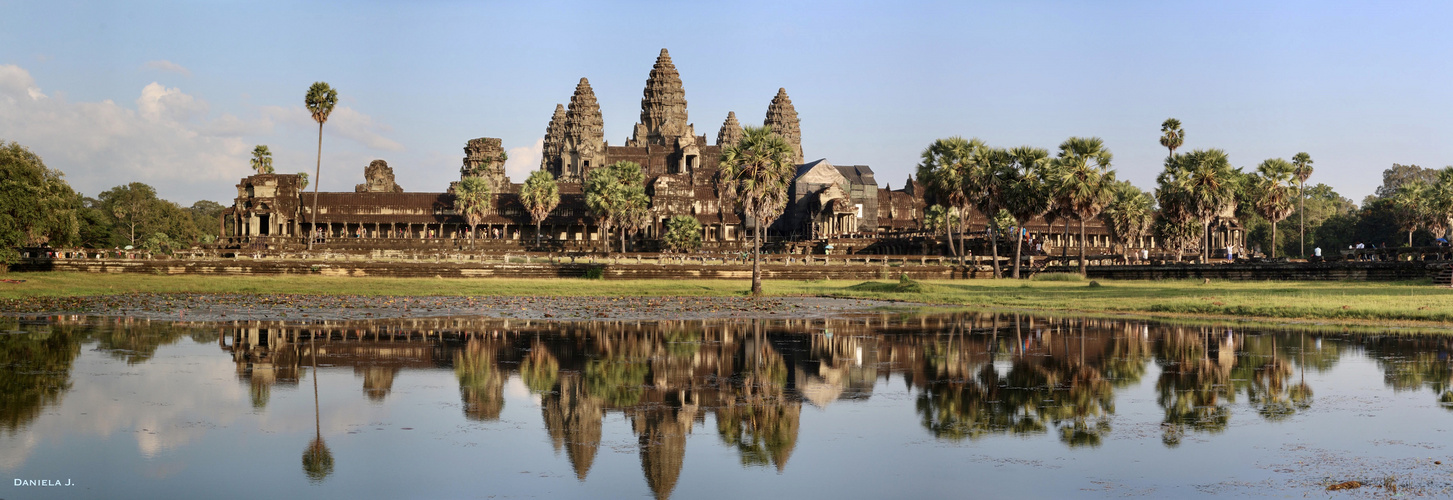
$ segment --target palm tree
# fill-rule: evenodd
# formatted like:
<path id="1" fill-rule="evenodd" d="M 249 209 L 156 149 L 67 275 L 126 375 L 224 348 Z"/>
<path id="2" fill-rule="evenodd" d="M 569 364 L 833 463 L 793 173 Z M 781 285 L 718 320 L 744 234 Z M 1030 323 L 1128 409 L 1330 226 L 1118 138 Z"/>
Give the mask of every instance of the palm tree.
<path id="1" fill-rule="evenodd" d="M 1024 228 L 1036 217 L 1044 216 L 1051 208 L 1051 191 L 1046 179 L 1048 172 L 1047 166 L 1051 164 L 1048 151 L 1044 149 L 1027 146 L 1020 146 L 1009 151 L 1012 162 L 1010 179 L 1007 184 L 1003 201 L 1005 207 L 1016 220 L 1018 227 Z M 1016 279 L 1020 278 L 1023 238 L 1015 234 L 1016 244 L 1012 277 Z"/>
<path id="2" fill-rule="evenodd" d="M 585 200 L 587 207 L 596 220 L 601 232 L 601 239 L 606 242 L 607 251 L 609 251 L 609 238 L 610 232 L 619 214 L 618 210 L 620 193 L 619 184 L 615 169 L 611 168 L 596 168 L 587 172 L 584 181 Z"/>
<path id="3" fill-rule="evenodd" d="M 1185 135 L 1180 120 L 1173 118 L 1169 118 L 1163 122 L 1161 129 L 1163 135 L 1160 139 L 1160 145 L 1168 148 L 1169 152 L 1169 157 L 1174 157 L 1176 149 L 1183 145 Z"/>
<path id="4" fill-rule="evenodd" d="M 949 228 L 949 244 L 951 251 L 960 257 L 960 264 L 965 265 L 966 251 L 963 244 L 964 227 L 967 223 L 967 214 L 972 201 L 964 191 L 964 181 L 970 174 L 978 155 L 985 147 L 984 143 L 977 139 L 967 140 L 959 137 L 936 140 L 921 153 L 922 162 L 917 166 L 917 177 L 938 202 L 947 207 L 958 209 L 962 216 L 958 222 L 959 227 L 956 231 L 951 222 Z M 954 247 L 953 240 L 956 233 L 959 239 L 958 249 Z"/>
<path id="5" fill-rule="evenodd" d="M 319 125 L 318 153 L 315 174 L 313 180 L 315 189 L 314 193 L 312 210 L 310 212 L 310 229 L 316 233 L 316 223 L 318 192 L 318 187 L 320 183 L 321 161 L 321 150 L 322 128 L 327 119 L 337 102 L 337 92 L 325 82 L 315 82 L 309 89 L 305 97 L 305 104 L 312 117 Z M 311 251 L 313 239 L 310 234 L 307 248 Z"/>
<path id="6" fill-rule="evenodd" d="M 267 145 L 257 145 L 252 152 L 251 167 L 258 174 L 270 174 L 274 173 L 271 153 Z"/>
<path id="7" fill-rule="evenodd" d="M 627 230 L 638 230 L 649 223 L 649 199 L 644 192 L 644 174 L 639 164 L 627 161 L 619 161 L 606 168 L 591 171 L 604 171 L 593 176 L 587 174 L 585 189 L 587 205 L 601 223 L 603 234 L 603 239 L 607 237 L 612 226 L 621 226 L 621 251 L 625 253 L 625 239 Z"/>
<path id="8" fill-rule="evenodd" d="M 543 220 L 557 207 L 560 201 L 560 196 L 557 183 L 553 175 L 545 170 L 536 170 L 529 175 L 521 189 L 520 198 L 537 226 L 536 237 L 536 245 L 540 246 L 541 229 Z"/>
<path id="9" fill-rule="evenodd" d="M 1429 196 L 1429 213 L 1427 221 L 1430 231 L 1439 236 L 1443 236 L 1453 221 L 1453 167 L 1446 167 L 1437 171 L 1437 180 L 1430 189 Z"/>
<path id="10" fill-rule="evenodd" d="M 1393 205 L 1395 217 L 1401 229 L 1408 233 L 1408 247 L 1413 245 L 1413 233 L 1420 227 L 1424 226 L 1431 215 L 1434 204 L 1430 198 L 1431 188 L 1426 182 L 1420 179 L 1415 179 L 1399 186 L 1390 201 Z"/>
<path id="11" fill-rule="evenodd" d="M 973 162 L 968 174 L 963 181 L 963 190 L 972 201 L 973 206 L 988 219 L 993 272 L 995 278 L 1002 277 L 999 261 L 998 242 L 1000 231 L 1007 228 L 995 224 L 995 218 L 1004 210 L 1005 200 L 1017 174 L 1015 159 L 1007 149 L 984 148 L 977 156 L 978 161 Z"/>
<path id="12" fill-rule="evenodd" d="M 936 237 L 940 234 L 948 235 L 951 227 L 959 215 L 956 208 L 947 207 L 938 204 L 934 204 L 925 209 L 924 216 L 924 224 Z M 948 244 L 952 244 L 951 237 Z"/>
<path id="13" fill-rule="evenodd" d="M 761 241 L 767 222 L 778 218 L 787 205 L 787 188 L 795 173 L 794 150 L 784 139 L 765 127 L 747 127 L 741 141 L 724 149 L 721 154 L 719 167 L 732 198 L 738 199 L 745 215 L 754 221 L 754 255 L 751 293 L 755 296 L 762 295 L 760 268 Z"/>
<path id="14" fill-rule="evenodd" d="M 1079 222 L 1080 229 L 1079 254 L 1079 270 L 1081 275 L 1087 274 L 1085 220 L 1095 217 L 1112 200 L 1115 172 L 1109 168 L 1113 155 L 1104 145 L 1102 139 L 1095 137 L 1070 137 L 1059 146 L 1057 183 L 1060 188 L 1057 203 L 1071 211 Z"/>
<path id="15" fill-rule="evenodd" d="M 318 371 L 316 356 L 316 346 L 310 333 L 309 350 L 312 355 L 313 367 L 312 377 L 313 381 L 315 401 L 315 438 L 304 451 L 302 458 L 302 466 L 306 474 L 312 482 L 320 482 L 333 472 L 334 460 L 321 435 L 321 424 L 319 408 L 317 379 Z"/>
<path id="16" fill-rule="evenodd" d="M 1154 217 L 1153 201 L 1148 194 L 1126 181 L 1115 183 L 1114 197 L 1102 214 L 1108 227 L 1122 243 L 1122 254 L 1128 261 L 1130 245 L 1149 233 Z"/>
<path id="17" fill-rule="evenodd" d="M 1312 166 L 1313 161 L 1307 152 L 1299 152 L 1293 158 L 1292 163 L 1294 167 L 1293 175 L 1297 181 L 1298 185 L 1298 195 L 1300 227 L 1300 236 L 1301 256 L 1305 256 L 1306 252 L 1305 247 L 1305 182 L 1313 172 Z"/>
<path id="18" fill-rule="evenodd" d="M 633 237 L 640 232 L 651 226 L 652 222 L 651 212 L 649 208 L 650 202 L 649 196 L 645 194 L 643 185 L 628 189 L 630 190 L 622 200 L 623 204 L 621 210 L 620 222 L 621 228 L 621 252 L 626 252 L 626 237 L 628 233 Z"/>
<path id="19" fill-rule="evenodd" d="M 1176 168 L 1181 171 L 1184 184 L 1185 208 L 1202 226 L 1202 258 L 1203 262 L 1209 259 L 1209 226 L 1213 221 L 1234 204 L 1236 184 L 1236 178 L 1224 151 L 1216 149 L 1198 150 L 1175 157 Z"/>
<path id="20" fill-rule="evenodd" d="M 455 189 L 454 207 L 464 218 L 470 229 L 470 239 L 473 240 L 478 226 L 487 214 L 493 201 L 490 183 L 481 177 L 469 176 L 461 180 Z"/>
<path id="21" fill-rule="evenodd" d="M 1272 225 L 1271 257 L 1275 259 L 1278 242 L 1277 233 L 1277 223 L 1290 215 L 1292 208 L 1290 188 L 1287 184 L 1293 174 L 1293 166 L 1282 158 L 1264 160 L 1258 167 L 1257 174 L 1253 178 L 1252 192 L 1254 197 L 1253 206 L 1256 213 L 1267 219 Z"/>

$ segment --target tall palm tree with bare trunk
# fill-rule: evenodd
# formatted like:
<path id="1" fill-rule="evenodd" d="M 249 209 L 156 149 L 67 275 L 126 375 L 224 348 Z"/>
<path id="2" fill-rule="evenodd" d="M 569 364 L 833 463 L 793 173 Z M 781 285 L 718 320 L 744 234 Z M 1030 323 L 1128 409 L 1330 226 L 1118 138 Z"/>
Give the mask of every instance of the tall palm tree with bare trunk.
<path id="1" fill-rule="evenodd" d="M 1005 190 L 1004 206 L 1016 220 L 1018 226 L 1022 228 L 1028 225 L 1033 218 L 1046 215 L 1052 207 L 1052 194 L 1048 180 L 1050 171 L 1048 167 L 1052 162 L 1046 149 L 1022 146 L 1009 150 L 1012 161 L 1010 177 Z M 1012 277 L 1016 279 L 1020 278 L 1023 238 L 1016 234 L 1015 256 Z"/>
<path id="2" fill-rule="evenodd" d="M 754 297 L 762 295 L 760 263 L 761 241 L 767 224 L 780 216 L 787 204 L 787 189 L 795 173 L 794 150 L 783 138 L 765 127 L 747 127 L 741 141 L 722 150 L 719 168 L 731 198 L 736 199 L 744 214 L 754 222 L 753 264 L 751 292 Z"/>
<path id="3" fill-rule="evenodd" d="M 1306 252 L 1305 247 L 1305 182 L 1313 172 L 1312 165 L 1313 161 L 1307 152 L 1299 152 L 1293 157 L 1292 164 L 1294 168 L 1293 174 L 1298 184 L 1298 192 L 1300 236 L 1301 255 L 1305 256 Z"/>
<path id="4" fill-rule="evenodd" d="M 311 441 L 302 456 L 302 465 L 305 473 L 311 482 L 317 483 L 322 481 L 334 471 L 334 460 L 321 435 L 321 424 L 318 399 L 318 387 L 317 383 L 318 367 L 316 357 L 316 346 L 313 336 L 317 333 L 310 333 L 309 346 L 313 367 L 312 375 L 315 401 L 315 439 Z"/>
<path id="5" fill-rule="evenodd" d="M 1101 214 L 1105 224 L 1122 243 L 1122 256 L 1129 262 L 1131 244 L 1137 242 L 1150 232 L 1154 218 L 1154 202 L 1150 195 L 1126 181 L 1115 182 L 1113 199 Z"/>
<path id="6" fill-rule="evenodd" d="M 1104 145 L 1102 139 L 1095 137 L 1070 137 L 1059 146 L 1057 181 L 1059 188 L 1057 204 L 1070 210 L 1079 222 L 1080 229 L 1079 248 L 1079 271 L 1082 276 L 1087 273 L 1085 221 L 1095 217 L 1114 199 L 1115 171 L 1110 168 L 1113 155 Z"/>
<path id="7" fill-rule="evenodd" d="M 1293 166 L 1284 159 L 1276 158 L 1263 161 L 1258 167 L 1257 173 L 1252 179 L 1252 193 L 1254 194 L 1253 209 L 1272 224 L 1271 258 L 1276 258 L 1278 245 L 1277 230 L 1277 223 L 1289 216 L 1292 210 L 1291 189 L 1287 184 L 1293 176 Z"/>
<path id="8" fill-rule="evenodd" d="M 1201 223 L 1202 251 L 1202 262 L 1208 262 L 1211 242 L 1209 226 L 1229 208 L 1234 207 L 1237 178 L 1224 151 L 1216 149 L 1209 150 L 1196 150 L 1190 153 L 1179 155 L 1173 158 L 1174 168 L 1179 172 L 1178 176 L 1182 182 L 1185 207 L 1192 216 Z"/>
<path id="9" fill-rule="evenodd" d="M 313 205 L 310 214 L 310 230 L 316 233 L 316 224 L 318 193 L 318 188 L 321 183 L 321 152 L 322 128 L 337 103 L 337 92 L 325 82 L 315 82 L 309 89 L 305 97 L 305 104 L 312 117 L 319 126 L 317 165 L 313 179 L 314 189 Z M 310 233 L 307 248 L 311 251 L 314 239 Z"/>
<path id="10" fill-rule="evenodd" d="M 1183 145 L 1185 136 L 1181 123 L 1177 118 L 1169 118 L 1163 122 L 1161 129 L 1163 135 L 1160 139 L 1160 144 L 1168 149 L 1169 152 L 1168 157 L 1174 157 L 1174 151 Z"/>
<path id="11" fill-rule="evenodd" d="M 950 221 L 948 238 L 951 252 L 959 256 L 961 265 L 966 264 L 966 251 L 963 244 L 963 234 L 968 218 L 968 212 L 974 201 L 965 190 L 965 182 L 973 173 L 978 157 L 987 147 L 981 140 L 952 137 L 936 140 L 921 153 L 922 162 L 917 166 L 917 178 L 937 200 L 938 204 L 957 209 L 961 215 L 957 222 L 959 228 L 954 229 L 954 221 Z M 958 248 L 953 247 L 955 234 L 959 240 Z"/>
<path id="12" fill-rule="evenodd" d="M 540 246 L 542 223 L 558 205 L 561 200 L 557 183 L 553 175 L 544 170 L 537 170 L 532 172 L 525 182 L 521 190 L 520 197 L 536 225 L 536 245 Z"/>
<path id="13" fill-rule="evenodd" d="M 470 242 L 472 243 L 477 232 L 477 227 L 485 218 L 493 201 L 490 183 L 483 178 L 475 176 L 467 176 L 455 188 L 454 208 L 464 218 L 470 229 Z"/>

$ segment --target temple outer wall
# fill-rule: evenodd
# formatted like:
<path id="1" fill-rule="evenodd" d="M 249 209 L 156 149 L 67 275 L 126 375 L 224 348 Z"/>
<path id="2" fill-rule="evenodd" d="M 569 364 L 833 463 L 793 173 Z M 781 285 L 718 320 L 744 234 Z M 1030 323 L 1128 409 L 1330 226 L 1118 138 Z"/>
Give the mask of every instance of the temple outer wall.
<path id="1" fill-rule="evenodd" d="M 168 260 L 116 259 L 27 259 L 9 267 L 12 272 L 46 272 L 139 273 L 162 275 L 270 276 L 275 275 L 486 278 L 582 278 L 590 268 L 599 267 L 605 279 L 749 279 L 751 264 L 685 261 L 665 264 L 633 263 L 633 259 L 575 258 L 573 262 L 566 256 L 553 263 L 455 262 L 448 261 L 382 262 L 359 260 L 228 259 Z M 1097 266 L 1087 269 L 1090 279 L 1162 280 L 1179 279 L 1335 281 L 1396 281 L 1434 277 L 1443 265 L 1418 262 L 1343 262 L 1335 263 Z M 834 279 L 862 280 L 891 279 L 905 273 L 912 279 L 961 279 L 988 278 L 993 275 L 986 265 L 967 268 L 950 265 L 953 259 L 888 257 L 886 261 L 877 256 L 816 256 L 807 262 L 797 255 L 791 263 L 763 263 L 764 279 L 811 280 Z"/>

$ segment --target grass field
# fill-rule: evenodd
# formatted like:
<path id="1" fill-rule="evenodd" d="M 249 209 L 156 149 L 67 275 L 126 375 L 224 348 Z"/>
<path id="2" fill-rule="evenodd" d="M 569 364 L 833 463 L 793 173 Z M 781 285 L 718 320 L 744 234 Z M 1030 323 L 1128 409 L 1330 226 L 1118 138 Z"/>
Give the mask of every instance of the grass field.
<path id="1" fill-rule="evenodd" d="M 985 308 L 1099 314 L 1103 313 L 1186 318 L 1231 318 L 1273 320 L 1316 320 L 1324 322 L 1355 324 L 1374 323 L 1453 326 L 1453 289 L 1432 286 L 1427 280 L 1407 282 L 1258 282 L 1169 280 L 1153 281 L 1125 281 L 1101 280 L 1096 283 L 1071 279 L 1028 281 L 1005 280 L 909 281 L 766 281 L 763 288 L 770 295 L 827 296 L 882 299 Z M 42 296 L 76 296 L 136 293 L 268 293 L 341 295 L 574 296 L 742 296 L 750 284 L 744 280 L 642 280 L 389 278 L 300 276 L 276 277 L 207 276 L 161 276 L 136 274 L 14 273 L 3 276 L 24 283 L 0 283 L 0 299 L 18 300 Z"/>

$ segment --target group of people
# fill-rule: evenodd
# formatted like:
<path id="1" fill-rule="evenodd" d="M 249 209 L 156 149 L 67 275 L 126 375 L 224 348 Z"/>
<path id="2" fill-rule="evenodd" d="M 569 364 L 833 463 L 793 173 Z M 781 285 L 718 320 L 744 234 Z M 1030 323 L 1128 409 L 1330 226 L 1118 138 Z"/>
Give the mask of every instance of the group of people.
<path id="1" fill-rule="evenodd" d="M 479 237 L 483 238 L 498 239 L 508 236 L 518 237 L 518 230 L 507 233 L 502 228 L 487 228 L 479 231 Z M 314 234 L 314 243 L 324 243 L 329 236 L 325 228 L 319 227 Z M 432 239 L 440 237 L 434 229 L 427 229 L 417 234 L 420 239 Z M 450 233 L 449 238 L 470 238 L 471 228 L 465 228 L 457 233 Z M 369 236 L 367 229 L 359 227 L 352 233 L 351 238 L 364 238 Z M 388 230 L 386 237 L 394 237 L 394 233 Z M 412 233 L 405 237 L 413 237 Z"/>

